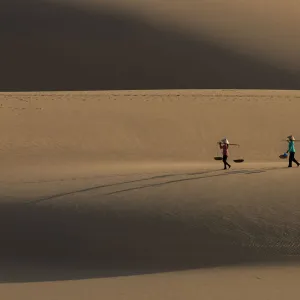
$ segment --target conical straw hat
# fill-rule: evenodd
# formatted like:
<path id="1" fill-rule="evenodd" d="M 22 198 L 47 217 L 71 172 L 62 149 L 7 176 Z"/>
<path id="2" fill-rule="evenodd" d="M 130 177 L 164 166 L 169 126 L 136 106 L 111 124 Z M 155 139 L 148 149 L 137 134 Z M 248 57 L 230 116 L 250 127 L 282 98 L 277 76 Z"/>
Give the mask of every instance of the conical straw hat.
<path id="1" fill-rule="evenodd" d="M 229 142 L 227 138 L 225 138 L 220 141 L 224 144 L 229 144 Z"/>
<path id="2" fill-rule="evenodd" d="M 290 141 L 295 141 L 295 139 L 293 135 L 291 135 L 287 137 Z"/>

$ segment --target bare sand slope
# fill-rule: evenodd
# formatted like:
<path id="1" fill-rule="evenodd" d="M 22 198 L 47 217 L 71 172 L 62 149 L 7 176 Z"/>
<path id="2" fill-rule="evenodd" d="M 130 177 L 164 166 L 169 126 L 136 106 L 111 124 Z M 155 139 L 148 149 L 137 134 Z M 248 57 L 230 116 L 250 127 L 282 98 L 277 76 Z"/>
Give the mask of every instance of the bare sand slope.
<path id="1" fill-rule="evenodd" d="M 190 299 L 218 299 L 221 292 L 223 299 L 239 299 L 240 292 L 250 299 L 258 295 L 264 300 L 269 295 L 280 300 L 284 294 L 292 296 L 298 286 L 295 281 L 300 269 L 281 265 L 288 262 L 299 264 L 299 168 L 288 169 L 286 161 L 279 161 L 278 156 L 287 146 L 281 140 L 291 133 L 298 137 L 299 91 L 203 91 L 141 91 L 57 93 L 1 93 L 0 98 L 1 161 L 0 194 L 0 232 L 1 236 L 0 259 L 0 293 L 9 299 L 32 299 L 32 295 L 52 299 L 98 299 L 101 295 L 107 299 L 179 299 L 185 295 Z M 231 170 L 224 172 L 220 163 L 213 160 L 216 141 L 225 135 L 232 141 L 241 144 L 241 153 L 232 151 L 232 158 L 243 155 L 247 161 L 243 164 L 234 164 Z"/>
<path id="2" fill-rule="evenodd" d="M 216 142 L 225 135 L 232 143 L 240 143 L 241 147 L 231 149 L 231 159 L 242 156 L 249 162 L 265 161 L 278 162 L 278 155 L 288 147 L 282 140 L 291 133 L 300 138 L 299 121 L 300 93 L 292 91 L 236 91 L 207 90 L 199 91 L 86 92 L 70 93 L 66 92 L 56 93 L 0 93 L 0 143 L 2 167 L 11 170 L 20 169 L 24 166 L 30 167 L 46 165 L 52 168 L 62 164 L 66 167 L 70 164 L 84 165 L 89 164 L 98 169 L 104 168 L 108 164 L 139 164 L 146 162 L 165 162 L 180 163 L 211 162 L 216 154 Z"/>
<path id="3" fill-rule="evenodd" d="M 271 295 L 273 299 L 281 299 L 282 295 L 294 296 L 298 288 L 296 278 L 299 274 L 298 262 L 299 254 L 299 188 L 297 184 L 300 175 L 297 167 L 291 170 L 280 164 L 249 164 L 227 172 L 218 170 L 218 165 L 185 167 L 175 170 L 166 165 L 156 171 L 150 166 L 144 166 L 144 171 L 112 173 L 105 175 L 93 172 L 83 178 L 57 175 L 56 179 L 36 181 L 28 174 L 26 182 L 1 181 L 0 228 L 2 239 L 0 251 L 0 292 L 10 299 L 30 299 L 34 296 L 49 299 L 98 299 L 100 295 L 108 299 L 180 299 L 185 295 L 191 299 L 198 299 L 200 295 L 206 299 L 238 299 L 243 292 L 246 299 L 256 296 L 259 300 Z M 293 269 L 282 263 L 293 263 Z M 200 269 L 191 273 L 190 269 Z M 249 264 L 256 264 L 250 269 Z M 178 270 L 188 270 L 182 273 Z"/>
<path id="4" fill-rule="evenodd" d="M 154 299 L 163 300 L 176 299 L 174 300 L 189 299 L 205 299 L 209 300 L 222 299 L 229 299 L 238 300 L 242 298 L 246 300 L 259 299 L 268 299 L 279 300 L 287 297 L 291 299 L 297 299 L 298 295 L 298 287 L 299 269 L 296 267 L 257 267 L 251 268 L 222 269 L 154 275 L 138 276 L 127 278 L 122 278 L 99 280 L 90 280 L 70 282 L 29 284 L 23 285 L 2 285 L 1 290 L 2 295 L 10 299 L 32 299 L 38 296 L 46 300 L 58 299 L 56 300 L 71 299 L 77 300 L 86 299 L 97 299 L 101 298 L 110 299 L 135 299 L 150 300 Z"/>

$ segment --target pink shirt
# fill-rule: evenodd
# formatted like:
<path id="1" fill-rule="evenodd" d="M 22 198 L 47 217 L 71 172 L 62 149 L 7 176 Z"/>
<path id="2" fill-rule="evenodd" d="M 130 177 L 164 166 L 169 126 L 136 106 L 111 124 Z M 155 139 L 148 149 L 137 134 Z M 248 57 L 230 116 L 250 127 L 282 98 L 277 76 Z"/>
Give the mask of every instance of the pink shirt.
<path id="1" fill-rule="evenodd" d="M 223 155 L 229 156 L 227 155 L 229 155 L 228 146 L 227 144 L 223 144 L 222 146 L 221 144 L 221 147 Z"/>

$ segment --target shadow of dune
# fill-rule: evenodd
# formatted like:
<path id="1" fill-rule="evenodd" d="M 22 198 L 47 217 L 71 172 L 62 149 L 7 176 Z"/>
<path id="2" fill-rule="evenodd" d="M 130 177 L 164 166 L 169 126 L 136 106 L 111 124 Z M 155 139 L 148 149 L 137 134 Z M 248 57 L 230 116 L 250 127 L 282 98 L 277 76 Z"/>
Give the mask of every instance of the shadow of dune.
<path id="1" fill-rule="evenodd" d="M 263 244 L 257 247 L 253 247 L 247 243 L 247 237 L 241 234 L 237 237 L 228 232 L 215 232 L 209 228 L 212 224 L 214 228 L 226 225 L 220 215 L 209 215 L 199 218 L 196 223 L 192 224 L 187 221 L 159 215 L 148 216 L 142 212 L 137 213 L 131 212 L 124 213 L 111 211 L 94 212 L 88 209 L 82 212 L 70 209 L 66 210 L 47 207 L 37 207 L 5 206 L 1 205 L 0 222 L 2 239 L 0 253 L 0 263 L 1 269 L 0 282 L 16 282 L 47 281 L 110 277 L 152 273 L 218 266 L 274 261 L 280 261 L 280 254 L 284 255 L 286 250 L 269 246 L 265 249 Z M 299 251 L 299 245 L 294 246 L 293 250 Z M 229 228 L 233 231 L 238 228 Z"/>
<path id="2" fill-rule="evenodd" d="M 268 208 L 247 208 L 247 215 L 231 207 L 201 211 L 202 203 L 205 207 L 205 198 L 197 200 L 197 214 L 192 217 L 182 211 L 175 211 L 169 208 L 153 209 L 131 206 L 130 201 L 131 194 L 127 194 L 119 200 L 123 203 L 129 201 L 125 209 L 116 204 L 117 198 L 111 198 L 106 202 L 107 196 L 99 194 L 91 196 L 83 193 L 78 194 L 76 200 L 68 198 L 70 193 L 66 193 L 59 200 L 72 205 L 57 205 L 50 201 L 40 204 L 19 202 L 8 204 L 0 203 L 0 232 L 1 236 L 0 259 L 0 282 L 32 282 L 124 276 L 219 266 L 234 265 L 246 263 L 284 262 L 288 257 L 295 262 L 299 262 L 300 246 L 298 239 L 299 225 L 286 217 L 280 204 L 273 204 L 272 210 L 282 212 L 276 218 L 268 221 L 263 216 L 268 215 Z M 148 201 L 152 206 L 165 202 L 164 196 L 158 196 Z M 247 170 L 235 175 L 257 174 Z M 88 205 L 89 201 L 96 201 L 97 207 Z M 286 222 L 283 229 L 280 220 L 281 216 Z M 192 181 L 196 178 L 191 174 L 186 174 Z M 164 177 L 165 185 L 170 182 Z"/>
<path id="3" fill-rule="evenodd" d="M 34 0 L 3 0 L 0 4 L 0 25 L 1 40 L 0 55 L 2 59 L 1 68 L 1 91 L 68 90 L 108 90 L 131 89 L 192 89 L 205 88 L 268 89 L 300 89 L 300 73 L 292 73 L 272 66 L 258 59 L 239 54 L 198 38 L 170 29 L 154 26 L 137 17 L 125 15 L 125 13 L 100 10 L 88 11 L 67 5 Z"/>
<path id="4" fill-rule="evenodd" d="M 120 215 L 116 212 L 108 211 L 94 212 L 90 210 L 82 212 L 44 207 L 1 206 L 0 220 L 2 241 L 0 252 L 1 277 L 0 281 L 5 282 L 36 281 L 72 279 L 78 279 L 94 277 L 104 277 L 168 271 L 218 265 L 241 263 L 253 259 L 253 251 L 234 244 L 230 237 L 211 233 L 209 229 L 205 224 L 210 219 L 199 221 L 197 228 L 181 222 L 159 216 L 160 215 L 148 217 L 142 212 L 138 213 L 130 212 Z M 11 271 L 9 261 L 14 265 L 19 264 L 19 269 L 25 269 L 25 273 Z M 45 272 L 30 273 L 34 268 L 47 270 Z M 52 272 L 55 267 L 60 271 Z M 30 267 L 27 271 L 23 266 Z"/>

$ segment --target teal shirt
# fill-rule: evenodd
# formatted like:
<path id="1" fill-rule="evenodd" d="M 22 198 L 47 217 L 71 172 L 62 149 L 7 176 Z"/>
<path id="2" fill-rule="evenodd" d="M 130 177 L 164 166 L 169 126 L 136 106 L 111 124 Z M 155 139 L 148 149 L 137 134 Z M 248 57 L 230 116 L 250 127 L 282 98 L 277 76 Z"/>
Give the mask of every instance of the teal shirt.
<path id="1" fill-rule="evenodd" d="M 288 148 L 288 152 L 296 152 L 295 148 L 294 141 L 289 141 Z"/>

